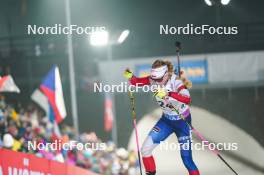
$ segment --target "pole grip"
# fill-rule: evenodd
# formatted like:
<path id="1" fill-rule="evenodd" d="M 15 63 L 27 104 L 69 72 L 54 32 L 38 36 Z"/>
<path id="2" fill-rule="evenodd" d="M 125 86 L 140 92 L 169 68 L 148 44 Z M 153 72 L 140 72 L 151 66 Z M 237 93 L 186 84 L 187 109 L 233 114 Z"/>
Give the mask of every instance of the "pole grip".
<path id="1" fill-rule="evenodd" d="M 179 52 L 181 49 L 181 43 L 178 41 L 175 42 L 176 52 Z"/>

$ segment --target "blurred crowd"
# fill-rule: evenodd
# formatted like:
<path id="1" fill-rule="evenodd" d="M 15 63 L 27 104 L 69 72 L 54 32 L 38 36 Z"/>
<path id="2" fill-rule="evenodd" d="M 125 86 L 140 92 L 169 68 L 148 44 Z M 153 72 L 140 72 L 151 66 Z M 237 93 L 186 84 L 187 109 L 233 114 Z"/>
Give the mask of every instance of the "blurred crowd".
<path id="1" fill-rule="evenodd" d="M 68 143 L 72 141 L 76 141 L 80 143 L 103 143 L 94 132 L 87 133 L 83 133 L 77 136 L 73 128 L 63 123 L 58 132 L 51 121 L 50 123 L 49 117 L 45 117 L 45 113 L 33 104 L 29 105 L 25 108 L 18 106 L 15 107 L 11 104 L 7 104 L 4 96 L 0 95 L 0 147 L 3 148 L 36 155 L 36 156 L 69 164 L 78 166 L 91 171 L 104 175 L 134 175 L 138 170 L 138 162 L 137 157 L 134 151 L 129 151 L 123 148 L 116 148 L 115 144 L 110 141 L 105 143 L 105 148 L 103 149 L 90 148 L 81 150 L 76 148 L 69 150 L 59 149 L 55 150 L 49 149 L 28 149 L 29 143 L 54 143 L 58 139 L 62 143 Z"/>

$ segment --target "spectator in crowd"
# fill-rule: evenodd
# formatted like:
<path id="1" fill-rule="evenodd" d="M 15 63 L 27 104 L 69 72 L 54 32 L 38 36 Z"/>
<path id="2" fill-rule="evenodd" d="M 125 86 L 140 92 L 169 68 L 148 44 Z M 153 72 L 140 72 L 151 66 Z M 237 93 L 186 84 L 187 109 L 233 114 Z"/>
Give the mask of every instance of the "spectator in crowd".
<path id="1" fill-rule="evenodd" d="M 3 95 L 0 95 L 0 148 L 8 149 L 36 155 L 36 156 L 69 164 L 78 166 L 91 171 L 105 175 L 134 175 L 138 170 L 138 162 L 134 151 L 128 151 L 124 148 L 117 148 L 112 141 L 106 142 L 106 146 L 103 150 L 90 148 L 84 149 L 78 149 L 75 147 L 69 150 L 58 149 L 54 150 L 50 149 L 44 149 L 38 150 L 28 149 L 29 143 L 41 143 L 45 145 L 47 143 L 53 143 L 58 140 L 62 143 L 68 143 L 72 141 L 83 143 L 95 143 L 103 143 L 94 132 L 88 133 L 83 133 L 78 136 L 75 135 L 74 128 L 64 124 L 61 128 L 61 133 L 56 133 L 53 125 L 40 109 L 36 106 L 30 104 L 27 108 L 23 108 L 19 104 L 19 109 L 15 109 L 11 104 L 7 104 Z"/>

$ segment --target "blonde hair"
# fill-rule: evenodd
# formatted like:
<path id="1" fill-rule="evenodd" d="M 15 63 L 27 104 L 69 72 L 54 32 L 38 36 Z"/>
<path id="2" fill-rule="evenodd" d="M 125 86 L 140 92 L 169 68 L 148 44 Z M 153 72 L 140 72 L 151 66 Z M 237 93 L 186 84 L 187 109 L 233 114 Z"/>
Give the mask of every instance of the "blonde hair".
<path id="1" fill-rule="evenodd" d="M 152 67 L 153 68 L 158 68 L 162 66 L 167 65 L 168 69 L 169 79 L 171 77 L 174 71 L 174 69 L 173 64 L 169 61 L 157 60 L 153 62 Z"/>
<path id="2" fill-rule="evenodd" d="M 152 65 L 152 68 L 158 68 L 162 66 L 167 65 L 168 69 L 169 78 L 171 78 L 172 74 L 173 76 L 174 71 L 174 67 L 171 61 L 165 61 L 161 60 L 157 59 L 159 60 L 155 60 Z M 178 75 L 177 78 L 178 79 L 182 80 L 183 84 L 188 88 L 191 88 L 192 86 L 192 82 L 189 80 L 188 79 L 184 71 L 182 69 L 180 73 L 181 74 L 180 78 Z"/>
<path id="3" fill-rule="evenodd" d="M 192 82 L 189 80 L 188 80 L 187 76 L 183 70 L 181 70 L 180 73 L 181 77 L 180 75 L 180 78 L 182 81 L 185 86 L 189 89 L 192 87 Z M 178 78 L 179 80 L 179 77 L 177 77 Z"/>

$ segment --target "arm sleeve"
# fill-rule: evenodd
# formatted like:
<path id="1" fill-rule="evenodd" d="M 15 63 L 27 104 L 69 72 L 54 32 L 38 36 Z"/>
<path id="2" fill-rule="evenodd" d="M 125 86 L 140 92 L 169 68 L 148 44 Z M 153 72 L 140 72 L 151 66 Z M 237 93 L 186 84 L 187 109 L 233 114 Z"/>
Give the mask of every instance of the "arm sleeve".
<path id="1" fill-rule="evenodd" d="M 174 91 L 169 92 L 169 94 L 168 95 L 173 98 L 181 102 L 186 104 L 190 104 L 191 103 L 191 99 L 189 91 L 183 84 L 181 84 L 177 87 L 177 91 L 179 92 L 172 92 Z"/>
<path id="2" fill-rule="evenodd" d="M 139 77 L 134 76 L 130 79 L 130 83 L 133 85 L 138 86 L 150 85 L 150 81 L 149 77 L 137 78 Z"/>

